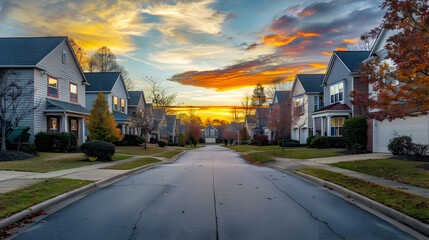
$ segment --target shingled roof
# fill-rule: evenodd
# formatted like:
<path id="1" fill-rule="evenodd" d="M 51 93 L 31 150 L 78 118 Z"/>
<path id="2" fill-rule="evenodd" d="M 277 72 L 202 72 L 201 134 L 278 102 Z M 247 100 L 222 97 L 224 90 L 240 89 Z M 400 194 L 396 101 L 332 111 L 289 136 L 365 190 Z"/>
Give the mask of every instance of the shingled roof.
<path id="1" fill-rule="evenodd" d="M 90 111 L 82 106 L 81 105 L 67 102 L 60 101 L 52 99 L 46 99 L 46 107 L 44 111 L 45 112 L 69 112 L 87 115 L 91 114 L 90 113 Z"/>
<path id="2" fill-rule="evenodd" d="M 278 100 L 278 103 L 282 103 L 286 102 L 286 101 L 289 97 L 291 92 L 289 91 L 275 91 L 274 98 Z"/>
<path id="3" fill-rule="evenodd" d="M 321 93 L 323 92 L 323 88 L 322 85 L 325 74 L 297 74 L 296 77 L 298 78 L 306 93 Z"/>
<path id="4" fill-rule="evenodd" d="M 346 110 L 351 111 L 350 107 L 345 104 L 343 104 L 339 102 L 333 104 L 318 110 L 313 112 L 313 114 L 316 113 L 324 111 L 342 111 Z"/>
<path id="5" fill-rule="evenodd" d="M 174 133 L 174 128 L 176 121 L 176 116 L 174 115 L 166 115 L 167 124 L 167 128 L 166 130 L 170 133 Z"/>
<path id="6" fill-rule="evenodd" d="M 130 97 L 130 99 L 128 99 L 128 106 L 137 106 L 139 102 L 141 96 L 144 94 L 143 91 L 128 91 L 128 93 Z"/>
<path id="7" fill-rule="evenodd" d="M 351 72 L 357 72 L 359 68 L 359 63 L 368 58 L 370 51 L 334 51 L 334 54 L 336 54 Z"/>
<path id="8" fill-rule="evenodd" d="M 60 37 L 28 37 L 6 38 L 0 38 L 0 66 L 34 66 L 38 63 L 62 42 L 68 38 L 62 36 Z"/>
<path id="9" fill-rule="evenodd" d="M 112 89 L 117 80 L 120 76 L 120 72 L 98 72 L 94 73 L 85 73 L 85 76 L 90 85 L 86 87 L 86 91 L 95 91 L 110 92 Z"/>
<path id="10" fill-rule="evenodd" d="M 165 115 L 166 115 L 165 109 L 153 109 L 154 118 L 159 119 L 160 119 Z"/>

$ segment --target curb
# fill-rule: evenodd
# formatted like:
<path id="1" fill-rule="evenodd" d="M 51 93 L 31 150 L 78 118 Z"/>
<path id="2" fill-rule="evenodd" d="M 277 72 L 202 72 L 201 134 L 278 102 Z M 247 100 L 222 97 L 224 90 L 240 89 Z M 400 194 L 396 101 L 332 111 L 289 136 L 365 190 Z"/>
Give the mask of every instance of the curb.
<path id="1" fill-rule="evenodd" d="M 153 163 L 137 168 L 133 169 L 123 173 L 118 174 L 108 178 L 95 182 L 74 190 L 62 194 L 35 205 L 4 219 L 0 220 L 0 230 L 23 219 L 28 216 L 30 216 L 42 210 L 50 207 L 61 202 L 77 196 L 83 194 L 87 193 L 94 190 L 108 186 L 122 179 L 151 168 L 155 166 L 162 164 L 160 163 Z"/>
<path id="2" fill-rule="evenodd" d="M 296 171 L 292 170 L 287 170 L 276 166 L 270 165 L 272 168 L 289 173 L 300 178 L 316 184 L 321 186 L 329 188 L 345 196 L 349 196 L 364 206 L 373 209 L 378 212 L 390 217 L 402 223 L 419 232 L 429 236 L 429 225 L 422 222 L 403 213 L 384 205 L 366 197 L 341 186 L 325 180 L 317 178 L 313 176 Z"/>
<path id="3" fill-rule="evenodd" d="M 184 151 L 176 155 L 168 161 L 166 161 L 166 164 L 170 164 L 173 163 L 179 158 L 186 153 L 187 153 L 187 150 L 184 150 Z"/>

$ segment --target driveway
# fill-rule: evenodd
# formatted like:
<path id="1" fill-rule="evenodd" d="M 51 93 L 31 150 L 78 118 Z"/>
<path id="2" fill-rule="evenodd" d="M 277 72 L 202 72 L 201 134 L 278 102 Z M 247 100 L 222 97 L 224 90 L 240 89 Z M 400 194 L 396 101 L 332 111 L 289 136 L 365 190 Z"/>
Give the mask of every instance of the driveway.
<path id="1" fill-rule="evenodd" d="M 172 164 L 161 165 L 118 182 L 83 198 L 48 216 L 43 220 L 28 227 L 13 239 L 194 239 L 413 239 L 409 235 L 383 220 L 336 196 L 323 189 L 288 174 L 269 168 L 253 166 L 244 161 L 236 152 L 219 146 L 208 146 L 187 153 Z"/>

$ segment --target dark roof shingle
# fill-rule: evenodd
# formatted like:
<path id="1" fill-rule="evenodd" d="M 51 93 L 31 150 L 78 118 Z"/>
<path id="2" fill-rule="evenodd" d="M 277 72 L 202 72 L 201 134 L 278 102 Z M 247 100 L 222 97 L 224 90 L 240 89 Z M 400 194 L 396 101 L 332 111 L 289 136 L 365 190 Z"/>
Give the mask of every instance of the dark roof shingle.
<path id="1" fill-rule="evenodd" d="M 289 97 L 291 92 L 289 91 L 275 91 L 275 96 L 273 97 L 278 99 L 278 103 L 281 103 L 279 104 L 286 102 L 286 101 Z"/>
<path id="2" fill-rule="evenodd" d="M 120 72 L 97 72 L 95 73 L 85 73 L 85 76 L 87 80 L 90 85 L 86 87 L 86 91 L 106 91 L 110 92 L 120 75 Z"/>
<path id="3" fill-rule="evenodd" d="M 357 72 L 359 68 L 359 63 L 368 58 L 370 52 L 368 51 L 334 51 L 334 52 L 341 60 L 347 67 L 351 72 Z"/>
<path id="4" fill-rule="evenodd" d="M 130 99 L 128 99 L 128 105 L 134 105 L 134 106 L 138 105 L 140 98 L 143 94 L 143 91 L 128 91 L 128 93 L 130 97 Z"/>
<path id="5" fill-rule="evenodd" d="M 315 93 L 321 93 L 323 92 L 323 88 L 322 85 L 325 74 L 297 74 L 297 77 L 301 83 L 305 91 L 305 92 L 310 93 L 308 92 Z"/>
<path id="6" fill-rule="evenodd" d="M 343 104 L 339 102 L 333 104 L 318 110 L 313 112 L 314 113 L 324 111 L 330 110 L 331 111 L 336 111 L 351 110 L 349 106 L 345 104 Z"/>
<path id="7" fill-rule="evenodd" d="M 81 105 L 72 103 L 55 100 L 51 99 L 47 99 L 47 102 L 46 107 L 44 111 L 46 112 L 55 111 L 53 112 L 61 111 L 77 113 L 87 115 L 91 114 L 90 113 L 90 111 L 82 106 Z"/>

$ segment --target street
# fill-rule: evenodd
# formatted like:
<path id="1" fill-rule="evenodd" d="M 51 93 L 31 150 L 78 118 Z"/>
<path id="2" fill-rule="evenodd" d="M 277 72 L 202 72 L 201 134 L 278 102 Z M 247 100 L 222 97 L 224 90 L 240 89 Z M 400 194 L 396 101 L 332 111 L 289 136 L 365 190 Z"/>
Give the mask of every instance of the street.
<path id="1" fill-rule="evenodd" d="M 42 221 L 34 224 L 12 238 L 16 239 L 178 239 L 364 239 L 412 239 L 411 236 L 383 220 L 336 196 L 323 189 L 288 174 L 270 168 L 253 166 L 242 160 L 237 152 L 218 146 L 208 146 L 187 153 L 172 164 L 161 165 L 120 181 L 85 197 L 48 216 Z"/>

